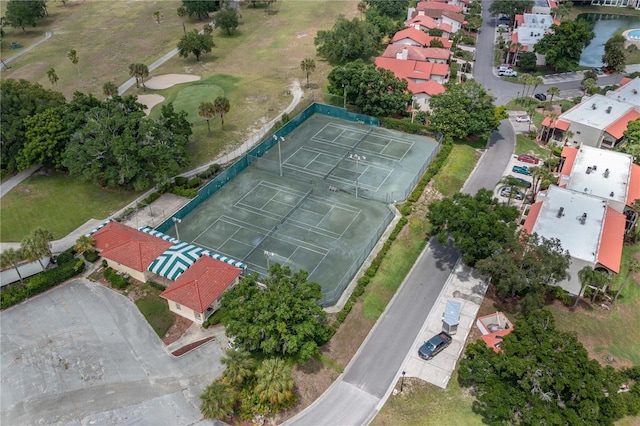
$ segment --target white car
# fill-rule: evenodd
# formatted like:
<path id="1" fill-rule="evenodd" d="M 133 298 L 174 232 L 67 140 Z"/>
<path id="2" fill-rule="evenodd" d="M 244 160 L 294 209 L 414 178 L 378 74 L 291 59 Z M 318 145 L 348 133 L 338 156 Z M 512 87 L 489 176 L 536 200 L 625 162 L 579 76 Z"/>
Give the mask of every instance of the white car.
<path id="1" fill-rule="evenodd" d="M 527 115 L 518 115 L 516 118 L 516 122 L 531 122 L 531 118 Z"/>
<path id="2" fill-rule="evenodd" d="M 502 23 L 497 26 L 498 29 L 508 30 L 511 27 L 507 24 Z"/>
<path id="3" fill-rule="evenodd" d="M 499 76 L 516 77 L 517 77 L 517 72 L 511 69 L 506 69 L 508 70 L 499 70 L 498 73 Z"/>

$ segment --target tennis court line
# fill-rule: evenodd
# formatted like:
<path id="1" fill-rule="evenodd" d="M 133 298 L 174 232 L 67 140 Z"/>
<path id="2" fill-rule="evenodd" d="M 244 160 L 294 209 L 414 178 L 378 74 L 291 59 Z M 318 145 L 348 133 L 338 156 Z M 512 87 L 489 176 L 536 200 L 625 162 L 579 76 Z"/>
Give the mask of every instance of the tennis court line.
<path id="1" fill-rule="evenodd" d="M 344 234 L 351 226 L 354 222 L 360 215 L 362 211 L 360 208 L 357 213 L 354 215 L 353 215 L 352 219 L 349 223 L 345 228 L 343 232 L 339 235 L 338 239 L 342 239 L 342 237 Z M 330 211 L 331 212 L 332 211 L 334 207 L 332 207 Z M 329 214 L 325 215 L 325 218 L 329 216 L 327 215 Z M 319 224 L 325 219 L 323 218 L 324 219 L 320 221 Z"/>

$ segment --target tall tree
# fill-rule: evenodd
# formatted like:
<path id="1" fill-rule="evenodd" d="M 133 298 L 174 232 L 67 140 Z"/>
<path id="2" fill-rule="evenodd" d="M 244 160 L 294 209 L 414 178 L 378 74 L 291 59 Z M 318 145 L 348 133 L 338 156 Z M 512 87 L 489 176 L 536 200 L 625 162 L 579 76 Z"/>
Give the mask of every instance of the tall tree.
<path id="1" fill-rule="evenodd" d="M 45 270 L 44 264 L 43 264 L 41 259 L 47 256 L 51 256 L 51 252 L 50 243 L 53 239 L 51 232 L 38 227 L 21 241 L 21 252 L 26 260 L 33 262 L 38 261 L 43 271 Z"/>
<path id="2" fill-rule="evenodd" d="M 233 387 L 240 388 L 250 380 L 253 378 L 256 367 L 255 362 L 248 352 L 240 350 L 228 350 L 223 358 L 221 358 L 221 363 L 226 366 L 226 367 L 223 373 L 223 381 Z"/>
<path id="3" fill-rule="evenodd" d="M 392 1 L 386 0 L 365 0 L 363 1 L 373 8 L 376 8 L 379 12 L 382 15 L 397 19 L 405 18 L 406 13 L 409 6 L 409 0 L 396 0 Z"/>
<path id="4" fill-rule="evenodd" d="M 7 249 L 0 252 L 0 267 L 3 268 L 10 266 L 13 266 L 17 273 L 20 281 L 23 282 L 23 279 L 21 275 L 19 270 L 18 263 L 22 260 L 20 251 L 12 248 Z"/>
<path id="5" fill-rule="evenodd" d="M 47 70 L 47 76 L 52 85 L 58 84 L 57 83 L 59 79 L 59 78 L 54 68 L 53 69 L 52 67 Z"/>
<path id="6" fill-rule="evenodd" d="M 221 28 L 226 31 L 229 36 L 230 34 L 236 30 L 239 24 L 238 14 L 235 9 L 231 8 L 225 8 L 216 14 L 216 18 L 215 25 L 216 28 Z"/>
<path id="7" fill-rule="evenodd" d="M 555 86 L 552 86 L 547 89 L 547 93 L 550 97 L 549 102 L 550 105 L 552 105 L 554 97 L 559 95 L 560 94 L 560 90 L 559 88 Z"/>
<path id="8" fill-rule="evenodd" d="M 481 189 L 473 196 L 457 192 L 453 197 L 435 201 L 430 204 L 427 217 L 432 227 L 437 234 L 441 243 L 445 243 L 448 237 L 452 237 L 456 248 L 460 250 L 464 262 L 472 267 L 480 260 L 489 257 L 497 250 L 514 240 L 515 225 L 514 221 L 518 217 L 519 213 L 515 207 L 505 205 L 493 197 L 493 192 L 486 189 Z"/>
<path id="9" fill-rule="evenodd" d="M 380 35 L 378 31 L 372 24 L 355 18 L 349 21 L 342 15 L 338 17 L 336 22 L 331 30 L 319 30 L 314 40 L 318 55 L 324 58 L 332 64 L 343 63 L 360 59 L 367 60 L 377 54 L 377 48 L 380 42 Z"/>
<path id="10" fill-rule="evenodd" d="M 221 119 L 222 128 L 224 128 L 224 115 L 230 111 L 230 103 L 229 99 L 223 96 L 218 96 L 213 102 L 215 113 L 219 115 Z"/>
<path id="11" fill-rule="evenodd" d="M 363 1 L 361 1 L 357 4 L 357 8 L 360 13 L 360 17 L 362 18 L 363 17 L 365 12 L 367 9 L 367 2 Z"/>
<path id="12" fill-rule="evenodd" d="M 405 79 L 399 79 L 390 71 L 370 65 L 358 60 L 333 69 L 328 75 L 330 93 L 342 96 L 346 94 L 346 100 L 355 105 L 365 114 L 375 116 L 385 116 L 393 114 L 406 115 L 408 106 L 411 101 L 411 94 L 408 90 L 408 85 Z"/>
<path id="13" fill-rule="evenodd" d="M 111 98 L 118 95 L 118 87 L 115 83 L 111 81 L 108 81 L 103 84 L 103 91 L 104 95 Z"/>
<path id="14" fill-rule="evenodd" d="M 522 14 L 526 11 L 530 10 L 534 4 L 534 0 L 494 0 L 489 7 L 489 11 L 492 16 L 506 15 L 512 18 L 518 14 Z"/>
<path id="15" fill-rule="evenodd" d="M 631 274 L 631 273 L 640 271 L 640 262 L 633 258 L 630 258 L 627 262 L 626 266 L 627 272 L 624 280 L 622 284 L 621 284 L 612 301 L 612 303 L 615 303 L 617 299 L 623 290 Z"/>
<path id="16" fill-rule="evenodd" d="M 52 107 L 64 105 L 66 101 L 61 93 L 44 88 L 39 84 L 23 80 L 4 79 L 0 85 L 0 141 L 0 167 L 6 170 L 13 171 L 17 169 L 19 155 L 24 146 L 26 128 L 24 119 L 42 112 Z"/>
<path id="17" fill-rule="evenodd" d="M 263 403 L 271 406 L 273 411 L 278 411 L 293 406 L 296 402 L 296 395 L 294 391 L 294 381 L 291 377 L 291 368 L 282 358 L 268 358 L 263 361 L 256 371 L 256 384 L 254 391 L 257 396 Z"/>
<path id="18" fill-rule="evenodd" d="M 300 65 L 303 72 L 305 73 L 307 82 L 307 88 L 309 85 L 309 77 L 311 73 L 315 71 L 316 67 L 315 61 L 311 58 L 306 58 L 302 60 Z"/>
<path id="19" fill-rule="evenodd" d="M 591 41 L 595 35 L 592 29 L 592 25 L 584 21 L 576 21 L 572 20 L 563 22 L 559 25 L 551 25 L 551 32 L 548 32 L 536 43 L 534 51 L 539 54 L 545 55 L 546 63 L 555 70 L 560 71 L 569 71 L 577 69 L 581 54 L 583 50 Z"/>
<path id="20" fill-rule="evenodd" d="M 145 78 L 148 77 L 149 73 L 148 67 L 144 64 L 140 63 L 133 63 L 129 65 L 129 75 L 135 78 L 136 82 L 136 88 L 139 88 L 139 83 L 142 83 L 144 89 L 146 92 L 146 87 L 144 83 Z"/>
<path id="21" fill-rule="evenodd" d="M 625 37 L 620 34 L 616 34 L 607 41 L 604 46 L 604 53 L 602 57 L 602 61 L 605 65 L 605 67 L 611 70 L 615 70 L 620 65 L 625 65 L 627 58 L 626 52 L 624 46 L 626 40 Z"/>
<path id="22" fill-rule="evenodd" d="M 210 102 L 201 102 L 198 109 L 198 115 L 206 120 L 208 128 L 208 133 L 210 133 L 210 119 L 215 117 L 216 111 L 214 104 Z"/>
<path id="23" fill-rule="evenodd" d="M 5 23 L 15 28 L 21 28 L 25 34 L 26 32 L 25 26 L 35 27 L 38 20 L 46 16 L 47 15 L 46 6 L 46 2 L 43 0 L 10 0 L 6 5 L 6 10 L 4 18 Z"/>
<path id="24" fill-rule="evenodd" d="M 186 58 L 191 54 L 195 55 L 198 62 L 202 54 L 210 52 L 215 45 L 211 34 L 199 34 L 197 30 L 194 29 L 181 38 L 177 45 L 179 56 Z"/>
<path id="25" fill-rule="evenodd" d="M 494 251 L 489 257 L 479 260 L 475 265 L 479 272 L 490 277 L 491 282 L 500 298 L 518 298 L 520 309 L 526 312 L 530 312 L 543 306 L 545 294 L 548 286 L 552 286 L 567 278 L 570 259 L 569 253 L 561 247 L 560 241 L 556 239 L 549 240 L 534 233 L 531 235 L 525 234 Z"/>
<path id="26" fill-rule="evenodd" d="M 154 20 L 158 25 L 160 30 L 160 39 L 162 39 L 162 28 L 161 24 L 163 20 L 164 17 L 161 11 L 157 10 L 153 12 L 153 16 Z"/>
<path id="27" fill-rule="evenodd" d="M 526 184 L 520 180 L 519 180 L 513 176 L 509 175 L 500 179 L 499 183 L 505 185 L 510 188 L 509 196 L 508 198 L 507 205 L 511 205 L 511 202 L 514 196 L 515 196 L 516 190 L 523 189 L 527 188 Z"/>
<path id="28" fill-rule="evenodd" d="M 620 146 L 619 150 L 628 154 L 632 155 L 636 164 L 640 164 L 640 118 L 635 120 L 628 123 L 626 129 L 623 134 L 623 140 Z"/>
<path id="29" fill-rule="evenodd" d="M 43 164 L 44 166 L 58 169 L 62 169 L 62 157 L 69 143 L 71 134 L 73 129 L 70 129 L 66 121 L 66 108 L 61 106 L 47 109 L 47 110 L 24 119 L 25 130 L 24 145 L 19 154 L 17 159 L 18 169 L 23 170 L 37 164 Z"/>
<path id="30" fill-rule="evenodd" d="M 77 69 L 78 74 L 80 77 L 79 64 L 78 66 L 79 60 L 79 58 L 76 49 L 72 49 L 67 53 L 67 57 Z"/>
<path id="31" fill-rule="evenodd" d="M 319 352 L 318 346 L 326 337 L 325 314 L 318 302 L 322 295 L 320 285 L 307 281 L 307 273 L 303 271 L 292 274 L 289 268 L 271 264 L 269 277 L 260 279 L 256 273 L 243 278 L 234 288 L 224 292 L 221 305 L 229 314 L 223 320 L 227 334 L 234 337 L 240 348 L 268 356 L 277 355 L 291 357 L 300 360 L 308 360 Z"/>
<path id="32" fill-rule="evenodd" d="M 591 288 L 592 302 L 594 301 L 598 292 L 604 292 L 610 280 L 610 276 L 605 272 L 599 270 L 595 270 L 590 266 L 584 266 L 578 273 L 578 277 L 582 285 L 580 293 L 580 296 L 583 296 L 587 288 Z M 576 298 L 576 305 L 577 303 L 579 298 Z"/>
<path id="33" fill-rule="evenodd" d="M 595 360 L 589 359 L 588 354 L 574 333 L 568 333 L 557 330 L 553 316 L 548 311 L 536 311 L 516 322 L 513 331 L 503 338 L 500 354 L 496 354 L 481 340 L 467 346 L 464 358 L 460 361 L 459 381 L 462 386 L 474 386 L 476 401 L 473 410 L 481 415 L 486 424 L 515 424 L 530 425 L 553 424 L 611 425 L 624 416 L 636 397 L 631 392 L 617 393 L 618 389 L 623 380 L 619 373 L 609 366 L 604 368 Z"/>
<path id="34" fill-rule="evenodd" d="M 181 18 L 182 22 L 183 30 L 184 35 L 186 35 L 186 28 L 185 24 L 184 19 L 187 15 L 187 10 L 185 6 L 183 5 L 182 5 L 177 8 L 177 15 Z"/>
<path id="35" fill-rule="evenodd" d="M 76 253 L 95 252 L 96 246 L 95 248 L 96 243 L 94 238 L 90 236 L 85 235 L 81 235 L 76 241 L 74 245 L 74 249 Z"/>
<path id="36" fill-rule="evenodd" d="M 217 4 L 215 0 L 183 0 L 182 3 L 186 10 L 186 13 L 190 16 L 194 15 L 200 20 L 208 18 L 210 12 L 217 10 Z"/>
<path id="37" fill-rule="evenodd" d="M 200 411 L 205 418 L 212 418 L 222 420 L 224 420 L 233 409 L 234 397 L 228 385 L 220 381 L 216 381 L 206 387 L 203 393 L 200 397 L 201 401 Z"/>
<path id="38" fill-rule="evenodd" d="M 466 138 L 470 136 L 485 137 L 498 127 L 500 120 L 507 117 L 506 112 L 500 116 L 496 114 L 496 109 L 493 103 L 494 97 L 490 95 L 480 83 L 470 80 L 464 83 L 457 84 L 453 83 L 448 85 L 446 92 L 433 96 L 430 101 L 431 109 L 428 120 L 428 129 L 456 138 Z M 456 120 L 451 120 L 451 117 L 456 117 Z"/>

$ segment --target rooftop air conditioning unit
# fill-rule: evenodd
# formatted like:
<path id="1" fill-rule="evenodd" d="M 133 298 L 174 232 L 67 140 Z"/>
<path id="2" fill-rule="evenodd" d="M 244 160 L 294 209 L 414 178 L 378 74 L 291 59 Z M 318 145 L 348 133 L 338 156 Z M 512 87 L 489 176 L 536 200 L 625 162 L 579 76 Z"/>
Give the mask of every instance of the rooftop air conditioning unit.
<path id="1" fill-rule="evenodd" d="M 638 93 L 637 89 L 632 89 L 632 94 L 637 95 L 635 94 L 639 94 Z"/>
<path id="2" fill-rule="evenodd" d="M 604 177 L 607 178 L 609 177 L 609 173 L 610 173 L 609 169 L 607 168 L 603 174 Z"/>
<path id="3" fill-rule="evenodd" d="M 607 113 L 611 113 L 612 107 L 613 106 L 608 106 L 606 110 Z"/>
<path id="4" fill-rule="evenodd" d="M 591 107 L 593 110 L 597 109 L 597 107 L 595 103 L 593 103 Z"/>
<path id="5" fill-rule="evenodd" d="M 581 217 L 579 218 L 580 224 L 584 225 L 586 223 L 587 213 L 583 213 Z"/>
<path id="6" fill-rule="evenodd" d="M 592 168 L 593 171 L 597 171 L 597 165 L 593 165 Z"/>
<path id="7" fill-rule="evenodd" d="M 612 190 L 610 193 L 610 197 L 614 197 L 614 193 Z"/>
<path id="8" fill-rule="evenodd" d="M 590 166 L 588 166 L 586 170 L 586 174 L 591 174 L 592 170 L 592 167 Z"/>
<path id="9" fill-rule="evenodd" d="M 564 207 L 560 207 L 557 214 L 557 218 L 562 218 L 560 217 L 564 216 Z"/>

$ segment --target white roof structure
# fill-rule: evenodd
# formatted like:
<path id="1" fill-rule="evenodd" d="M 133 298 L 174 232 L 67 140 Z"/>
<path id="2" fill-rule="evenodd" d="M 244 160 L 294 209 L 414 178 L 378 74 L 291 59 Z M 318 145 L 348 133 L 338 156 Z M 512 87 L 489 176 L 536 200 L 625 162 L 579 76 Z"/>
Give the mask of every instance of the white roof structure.
<path id="1" fill-rule="evenodd" d="M 606 96 L 610 98 L 636 107 L 640 106 L 640 78 L 635 78 L 635 79 L 613 91 L 608 92 Z"/>
<path id="2" fill-rule="evenodd" d="M 610 125 L 632 109 L 634 107 L 628 103 L 602 95 L 596 94 L 569 110 L 559 118 L 561 119 L 599 129 L 605 129 Z"/>
<path id="3" fill-rule="evenodd" d="M 548 190 L 542 204 L 532 232 L 549 239 L 556 238 L 561 241 L 563 249 L 568 250 L 571 256 L 588 262 L 594 266 L 597 261 L 597 257 L 601 234 L 603 229 L 607 205 L 607 201 L 590 195 L 573 191 L 552 185 Z"/>
<path id="4" fill-rule="evenodd" d="M 630 155 L 624 153 L 590 147 L 583 144 L 579 149 L 569 176 L 562 178 L 561 184 L 566 183 L 566 188 L 579 192 L 618 202 L 624 205 L 626 202 L 627 192 L 631 171 L 632 159 Z"/>

